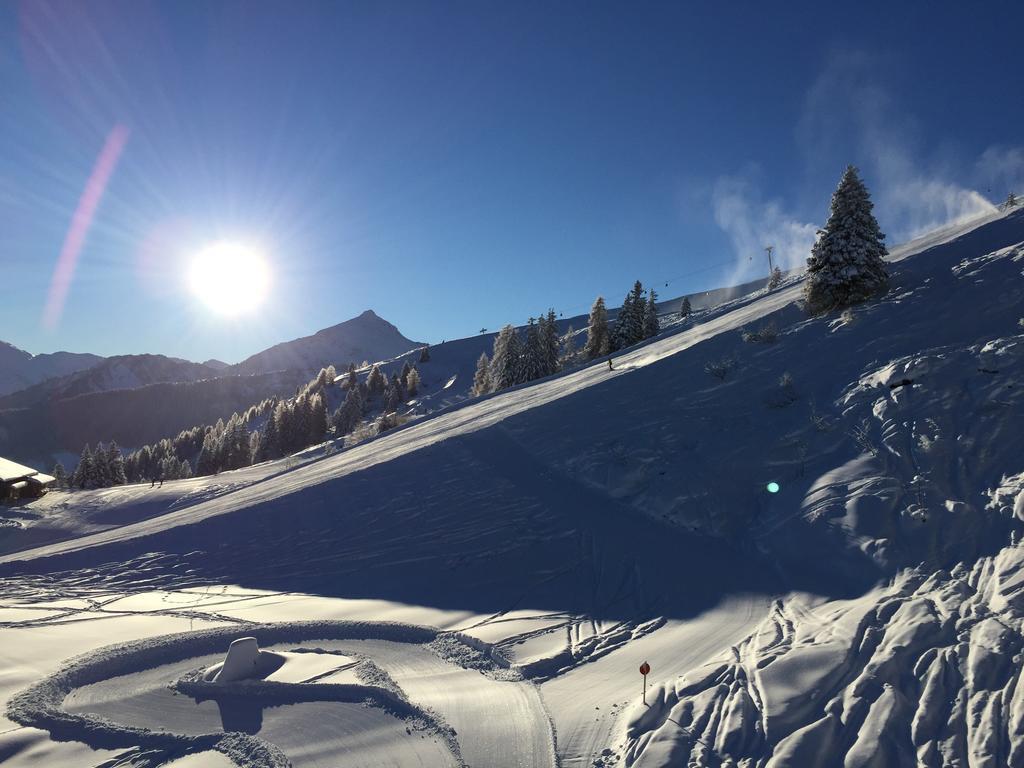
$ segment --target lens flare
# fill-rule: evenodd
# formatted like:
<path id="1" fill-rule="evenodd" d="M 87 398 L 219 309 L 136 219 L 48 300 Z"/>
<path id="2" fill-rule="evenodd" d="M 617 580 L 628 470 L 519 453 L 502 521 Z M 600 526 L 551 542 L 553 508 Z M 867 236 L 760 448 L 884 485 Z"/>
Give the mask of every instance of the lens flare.
<path id="1" fill-rule="evenodd" d="M 87 181 L 66 234 L 51 281 L 43 316 L 43 323 L 48 328 L 55 328 L 59 322 L 72 283 L 77 262 L 98 207 L 128 139 L 129 131 L 126 126 L 118 124 L 110 132 Z"/>
<path id="2" fill-rule="evenodd" d="M 777 482 L 773 481 L 768 483 L 766 487 L 768 492 L 773 494 L 778 493 L 780 489 L 780 485 Z"/>

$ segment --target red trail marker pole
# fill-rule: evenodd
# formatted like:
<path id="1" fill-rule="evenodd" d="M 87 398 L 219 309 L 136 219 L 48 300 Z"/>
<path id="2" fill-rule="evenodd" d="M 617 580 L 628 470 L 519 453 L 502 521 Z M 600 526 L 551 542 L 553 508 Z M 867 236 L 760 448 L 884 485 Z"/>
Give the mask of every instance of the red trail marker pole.
<path id="1" fill-rule="evenodd" d="M 641 665 L 639 669 L 640 672 L 643 677 L 643 691 L 642 700 L 644 705 L 646 705 L 646 682 L 647 676 L 650 671 L 650 667 L 649 663 L 645 661 Z"/>

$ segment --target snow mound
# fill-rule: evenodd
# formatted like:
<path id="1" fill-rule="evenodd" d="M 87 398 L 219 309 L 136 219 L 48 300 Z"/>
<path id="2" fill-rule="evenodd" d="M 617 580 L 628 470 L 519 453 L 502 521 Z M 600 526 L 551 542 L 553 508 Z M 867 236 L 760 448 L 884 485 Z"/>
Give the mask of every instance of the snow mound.
<path id="1" fill-rule="evenodd" d="M 926 569 L 907 570 L 887 585 L 852 601 L 833 601 L 817 605 L 798 599 L 780 601 L 752 635 L 717 659 L 648 694 L 649 708 L 636 703 L 628 716 L 623 740 L 626 766 L 675 765 L 827 766 L 918 765 L 1024 766 L 1024 687 L 1020 657 L 1024 642 L 1024 547 L 1013 545 L 972 565 L 928 573 Z"/>

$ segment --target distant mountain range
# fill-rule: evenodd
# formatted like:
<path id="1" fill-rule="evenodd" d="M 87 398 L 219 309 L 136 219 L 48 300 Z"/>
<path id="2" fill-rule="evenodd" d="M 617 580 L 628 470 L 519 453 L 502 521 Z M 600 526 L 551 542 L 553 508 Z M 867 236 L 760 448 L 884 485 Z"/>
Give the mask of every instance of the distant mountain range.
<path id="1" fill-rule="evenodd" d="M 346 365 L 350 362 L 377 361 L 392 358 L 424 344 L 405 338 L 394 325 L 368 310 L 356 317 L 308 336 L 275 345 L 250 357 L 235 366 L 213 359 L 200 363 L 154 354 L 120 355 L 107 358 L 95 355 L 60 352 L 34 356 L 5 342 L 0 342 L 0 409 L 24 408 L 43 401 L 120 389 L 133 389 L 157 383 L 180 383 L 224 376 L 265 374 L 277 371 L 315 372 L 329 364 Z"/>
<path id="2" fill-rule="evenodd" d="M 51 378 L 68 375 L 92 367 L 104 359 L 98 355 L 61 352 L 33 355 L 0 340 L 0 395 L 4 395 L 20 390 Z"/>
<path id="3" fill-rule="evenodd" d="M 26 408 L 41 402 L 113 390 L 133 389 L 157 383 L 175 383 L 195 381 L 220 376 L 223 370 L 207 365 L 161 355 L 142 354 L 99 358 L 91 367 L 65 375 L 47 379 L 39 383 L 16 392 L 0 397 L 0 410 L 15 408 Z"/>
<path id="4" fill-rule="evenodd" d="M 273 346 L 233 366 L 214 359 L 201 363 L 152 354 L 126 355 L 108 357 L 60 352 L 35 356 L 0 341 L 0 455 L 24 461 L 39 461 L 58 451 L 78 451 L 85 442 L 114 439 L 128 447 L 175 434 L 181 429 L 229 416 L 233 411 L 243 409 L 265 397 L 287 395 L 323 367 L 390 359 L 424 345 L 404 337 L 394 325 L 368 310 L 354 318 L 308 336 Z"/>

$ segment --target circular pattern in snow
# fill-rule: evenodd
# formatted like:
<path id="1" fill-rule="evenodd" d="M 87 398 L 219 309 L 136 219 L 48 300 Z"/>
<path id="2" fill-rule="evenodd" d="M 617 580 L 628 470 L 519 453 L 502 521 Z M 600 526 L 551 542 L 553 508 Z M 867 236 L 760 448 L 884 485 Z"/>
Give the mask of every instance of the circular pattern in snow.
<path id="1" fill-rule="evenodd" d="M 504 661 L 479 642 L 419 626 L 385 622 L 325 621 L 233 626 L 174 634 L 106 647 L 69 661 L 64 668 L 11 698 L 7 716 L 20 724 L 48 730 L 55 739 L 82 741 L 96 748 L 142 747 L 181 755 L 216 749 L 244 768 L 284 767 L 295 762 L 295 756 L 284 752 L 271 729 L 264 729 L 261 717 L 253 721 L 210 722 L 201 718 L 197 726 L 194 713 L 204 700 L 242 702 L 259 713 L 287 711 L 290 705 L 303 716 L 277 732 L 295 732 L 297 724 L 314 726 L 344 706 L 345 723 L 353 728 L 362 720 L 370 733 L 389 722 L 405 736 L 415 731 L 438 738 L 416 739 L 417 749 L 442 750 L 427 761 L 434 764 L 464 765 L 454 730 L 438 715 L 409 701 L 397 683 L 369 658 L 358 659 L 335 650 L 302 648 L 293 653 L 277 652 L 302 673 L 311 667 L 305 656 L 333 656 L 336 661 L 327 674 L 291 675 L 300 682 L 288 682 L 288 675 L 220 683 L 204 680 L 203 669 L 184 667 L 180 663 L 222 657 L 227 646 L 241 635 L 254 637 L 263 648 L 289 643 L 344 641 L 359 645 L 361 640 L 409 647 L 430 655 L 442 666 L 464 663 L 432 648 L 438 637 L 466 648 L 466 657 L 500 671 Z M 134 714 L 132 696 L 139 692 L 171 696 L 168 686 L 197 700 L 180 699 L 193 710 L 190 722 L 165 720 L 163 710 L 148 723 Z M 119 699 L 122 711 L 109 707 L 104 717 L 94 713 L 105 689 Z M 301 742 L 285 746 L 308 749 L 311 745 Z M 136 691 L 131 681 L 145 681 Z"/>

